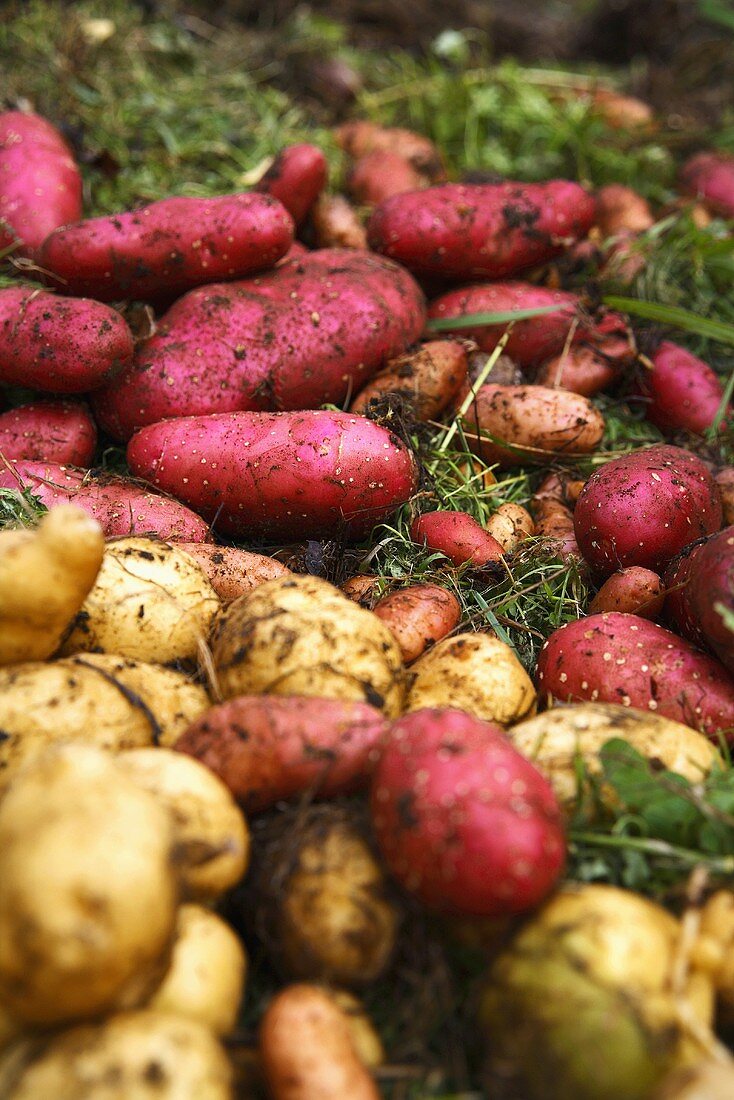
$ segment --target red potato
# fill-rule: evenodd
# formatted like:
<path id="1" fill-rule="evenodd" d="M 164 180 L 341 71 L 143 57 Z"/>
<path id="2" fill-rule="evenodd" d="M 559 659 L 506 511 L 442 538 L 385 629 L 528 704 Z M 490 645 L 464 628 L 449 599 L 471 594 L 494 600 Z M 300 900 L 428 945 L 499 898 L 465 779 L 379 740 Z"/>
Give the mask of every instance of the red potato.
<path id="1" fill-rule="evenodd" d="M 293 239 L 293 221 L 280 202 L 268 195 L 245 193 L 203 199 L 175 197 L 154 202 L 138 210 L 90 219 L 55 230 L 48 236 L 39 252 L 39 263 L 57 285 L 69 294 L 86 295 L 105 301 L 127 298 L 169 298 L 200 284 L 241 277 L 273 266 L 287 251 Z"/>
<path id="2" fill-rule="evenodd" d="M 128 460 L 133 473 L 187 502 L 225 535 L 278 540 L 331 537 L 338 532 L 357 538 L 368 533 L 372 527 L 409 499 L 416 486 L 415 462 L 405 445 L 383 428 L 363 417 L 323 411 L 308 411 L 296 413 L 231 413 L 166 421 L 141 430 L 128 445 Z"/>
<path id="3" fill-rule="evenodd" d="M 426 137 L 408 129 L 392 127 L 384 127 L 366 120 L 353 120 L 338 127 L 335 134 L 338 143 L 345 152 L 354 159 L 358 159 L 376 150 L 387 150 L 400 156 L 431 182 L 435 183 L 445 179 L 445 169 L 441 153 L 431 140 Z"/>
<path id="4" fill-rule="evenodd" d="M 535 374 L 534 381 L 536 385 L 567 390 L 586 397 L 591 397 L 607 388 L 618 376 L 618 368 L 613 365 L 598 351 L 590 347 L 573 345 L 561 354 L 546 361 Z"/>
<path id="5" fill-rule="evenodd" d="M 318 248 L 350 248 L 364 250 L 368 248 L 366 231 L 359 218 L 355 209 L 346 197 L 340 194 L 328 195 L 322 194 L 311 209 L 311 221 L 315 242 Z"/>
<path id="6" fill-rule="evenodd" d="M 0 488 L 18 489 L 26 487 L 48 507 L 61 503 L 74 503 L 98 521 L 106 538 L 151 534 L 165 540 L 203 541 L 209 538 L 209 527 L 199 516 L 175 500 L 146 490 L 133 482 L 117 479 L 104 482 L 91 479 L 88 471 L 77 470 L 53 463 L 14 461 L 0 467 Z"/>
<path id="7" fill-rule="evenodd" d="M 588 614 L 593 614 L 611 611 L 634 614 L 649 620 L 656 620 L 662 612 L 665 594 L 660 576 L 650 570 L 634 566 L 613 574 L 606 580 L 590 604 L 588 610 Z"/>
<path id="8" fill-rule="evenodd" d="M 579 496 L 574 513 L 576 537 L 585 559 L 598 575 L 606 576 L 620 568 L 636 565 L 659 571 L 677 553 L 696 538 L 720 530 L 722 515 L 721 502 L 717 486 L 705 465 L 692 453 L 677 447 L 658 445 L 611 460 L 591 475 Z"/>
<path id="9" fill-rule="evenodd" d="M 707 647 L 711 649 L 730 673 L 734 675 L 734 632 L 727 624 L 726 616 L 734 614 L 734 526 L 729 526 L 706 541 L 690 559 L 689 581 L 684 593 L 684 603 L 691 618 L 700 632 Z"/>
<path id="10" fill-rule="evenodd" d="M 457 566 L 469 563 L 477 568 L 492 562 L 500 562 L 504 553 L 502 545 L 471 516 L 467 513 L 459 511 L 435 511 L 424 513 L 415 519 L 411 525 L 410 532 L 412 540 L 444 554 Z"/>
<path id="11" fill-rule="evenodd" d="M 722 665 L 661 626 L 635 615 L 612 612 L 586 617 L 559 628 L 547 640 L 539 656 L 537 674 L 540 697 L 547 696 L 559 702 L 599 701 L 616 703 L 642 710 L 648 710 L 695 728 L 712 737 L 721 732 L 734 736 L 734 682 Z"/>
<path id="12" fill-rule="evenodd" d="M 403 887 L 431 908 L 446 912 L 478 916 L 498 916 L 526 911 L 538 905 L 554 886 L 564 867 L 565 844 L 560 810 L 550 786 L 533 765 L 510 744 L 501 727 L 457 710 L 424 709 L 413 712 L 394 724 L 383 747 L 371 786 L 371 810 L 374 832 L 387 866 Z"/>
<path id="13" fill-rule="evenodd" d="M 377 745 L 385 735 L 387 724 L 382 713 L 364 702 L 296 696 L 239 696 L 209 710 L 176 741 L 175 749 L 197 758 L 219 776 L 248 814 L 261 813 L 279 801 L 310 792 L 325 800 L 365 787 L 374 767 Z"/>
<path id="14" fill-rule="evenodd" d="M 79 402 L 38 402 L 18 407 L 0 414 L 0 454 L 7 459 L 19 459 L 41 461 L 85 467 L 90 464 L 94 454 L 97 437 L 96 426 L 86 406 Z"/>
<path id="15" fill-rule="evenodd" d="M 274 558 L 261 554 L 249 552 L 235 547 L 217 546 L 210 543 L 196 542 L 178 542 L 177 545 L 191 556 L 204 571 L 212 587 L 223 602 L 229 602 L 248 592 L 262 583 L 288 574 L 292 571 Z"/>
<path id="16" fill-rule="evenodd" d="M 423 344 L 418 350 L 389 361 L 384 369 L 370 381 L 351 403 L 350 411 L 354 413 L 365 413 L 373 402 L 390 393 L 398 394 L 405 402 L 416 420 L 423 421 L 434 419 L 447 408 L 467 380 L 467 352 L 463 342 L 447 340 L 437 340 Z"/>
<path id="17" fill-rule="evenodd" d="M 400 354 L 421 336 L 425 319 L 424 296 L 409 274 L 390 262 L 372 255 L 351 250 L 326 250 L 311 253 L 258 278 L 231 284 L 216 284 L 193 291 L 177 301 L 164 316 L 155 335 L 139 348 L 133 367 L 95 398 L 94 408 L 98 421 L 114 438 L 127 439 L 138 428 L 169 417 L 271 409 L 310 409 L 326 403 L 341 404 L 350 393 L 358 390 L 386 360 Z"/>
<path id="18" fill-rule="evenodd" d="M 597 204 L 597 225 L 604 238 L 625 234 L 638 234 L 650 228 L 654 223 L 654 218 L 648 202 L 645 198 L 631 188 L 617 183 L 603 186 L 596 192 Z"/>
<path id="19" fill-rule="evenodd" d="M 376 206 L 393 196 L 418 190 L 427 187 L 429 183 L 407 160 L 398 154 L 389 150 L 373 150 L 358 159 L 348 174 L 346 184 L 348 192 L 360 204 L 368 206 Z"/>
<path id="20" fill-rule="evenodd" d="M 130 329 L 117 311 L 97 301 L 69 298 L 23 287 L 0 289 L 0 383 L 22 386 L 50 393 L 75 394 L 93 390 L 108 382 L 133 360 L 133 338 Z"/>
<path id="21" fill-rule="evenodd" d="M 699 648 L 706 649 L 706 644 L 698 622 L 692 613 L 688 603 L 688 590 L 694 559 L 707 540 L 699 539 L 685 547 L 669 564 L 663 576 L 665 595 L 664 609 L 665 617 L 670 628 Z"/>
<path id="22" fill-rule="evenodd" d="M 373 611 L 388 627 L 398 642 L 404 663 L 408 664 L 420 657 L 429 646 L 445 637 L 458 626 L 461 618 L 461 606 L 454 594 L 444 587 L 433 584 L 423 584 L 410 586 L 387 595 L 375 604 Z"/>
<path id="23" fill-rule="evenodd" d="M 697 154 L 686 162 L 681 171 L 681 185 L 685 193 L 695 197 L 702 201 L 712 212 L 725 218 L 734 218 L 734 157 L 723 152 L 710 151 Z"/>
<path id="24" fill-rule="evenodd" d="M 468 280 L 477 277 L 504 278 L 562 253 L 564 242 L 585 236 L 594 223 L 596 208 L 595 199 L 578 184 L 562 180 L 554 180 L 540 184 L 507 183 L 499 184 L 445 184 L 425 190 L 396 195 L 382 203 L 373 213 L 368 225 L 368 242 L 373 249 L 400 262 L 416 275 Z"/>
<path id="25" fill-rule="evenodd" d="M 640 381 L 640 392 L 649 399 L 646 408 L 646 418 L 663 431 L 683 430 L 701 434 L 711 426 L 721 403 L 724 391 L 720 378 L 710 366 L 687 350 L 669 341 L 663 341 L 652 357 L 653 369 L 645 372 Z"/>
<path id="26" fill-rule="evenodd" d="M 280 151 L 259 181 L 254 186 L 255 191 L 268 194 L 280 201 L 294 220 L 296 227 L 302 223 L 326 185 L 328 176 L 328 165 L 322 150 L 311 144 L 303 143 L 287 147 Z"/>
<path id="27" fill-rule="evenodd" d="M 70 149 L 58 131 L 45 119 L 38 115 L 19 111 L 0 113 L 0 251 L 20 241 L 14 254 L 33 258 L 45 238 L 58 227 L 82 218 L 82 185 L 81 176 Z"/>

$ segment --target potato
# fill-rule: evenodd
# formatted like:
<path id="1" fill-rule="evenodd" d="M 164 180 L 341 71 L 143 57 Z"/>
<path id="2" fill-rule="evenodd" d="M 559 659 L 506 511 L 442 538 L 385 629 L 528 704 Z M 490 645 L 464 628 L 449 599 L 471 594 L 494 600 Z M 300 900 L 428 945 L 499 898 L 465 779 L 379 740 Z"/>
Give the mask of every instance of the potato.
<path id="1" fill-rule="evenodd" d="M 588 614 L 612 611 L 631 613 L 647 619 L 656 620 L 660 617 L 665 599 L 665 593 L 660 576 L 653 571 L 639 566 L 631 566 L 609 576 L 589 605 Z"/>
<path id="2" fill-rule="evenodd" d="M 99 525 L 80 509 L 71 505 L 63 505 L 47 513 L 36 528 L 0 532 L 0 665 L 47 658 L 57 649 L 64 632 L 94 584 L 103 559 L 104 539 Z"/>
<path id="3" fill-rule="evenodd" d="M 605 390 L 618 375 L 617 367 L 595 348 L 578 345 L 570 347 L 561 354 L 546 361 L 535 374 L 534 383 L 539 386 L 570 391 L 585 397 L 590 397 L 601 391 Z"/>
<path id="4" fill-rule="evenodd" d="M 410 527 L 410 538 L 417 543 L 444 554 L 457 566 L 468 564 L 478 568 L 501 561 L 504 553 L 504 547 L 467 512 L 447 511 L 426 511 L 414 519 Z"/>
<path id="5" fill-rule="evenodd" d="M 316 245 L 320 248 L 352 248 L 364 250 L 368 249 L 366 232 L 353 206 L 345 196 L 338 194 L 321 194 L 311 210 L 311 219 Z"/>
<path id="6" fill-rule="evenodd" d="M 7 459 L 19 459 L 33 461 L 43 461 L 80 466 L 89 466 L 93 459 L 97 438 L 96 427 L 89 411 L 81 401 L 38 401 L 13 408 L 0 414 L 0 453 Z"/>
<path id="7" fill-rule="evenodd" d="M 244 875 L 249 857 L 249 834 L 245 820 L 225 785 L 208 767 L 191 757 L 169 749 L 157 747 L 134 750 L 121 755 L 118 765 L 140 786 L 156 797 L 157 802 L 169 811 L 172 821 L 174 850 L 183 896 L 201 902 L 215 900 L 236 884 Z"/>
<path id="8" fill-rule="evenodd" d="M 248 694 L 308 695 L 318 697 L 363 700 L 395 717 L 401 711 L 404 693 L 404 673 L 399 647 L 388 628 L 373 614 L 358 606 L 326 581 L 310 576 L 292 576 L 269 581 L 229 605 L 216 619 L 210 644 L 220 688 L 225 698 Z"/>
<path id="9" fill-rule="evenodd" d="M 640 376 L 640 392 L 645 399 L 645 417 L 665 433 L 684 431 L 701 435 L 711 427 L 725 394 L 722 379 L 708 363 L 692 354 L 689 350 L 670 341 L 662 341 L 652 356 L 652 368 Z M 731 422 L 732 410 L 728 404 L 722 428 Z"/>
<path id="10" fill-rule="evenodd" d="M 138 1005 L 159 977 L 174 929 L 178 881 L 172 858 L 171 827 L 168 812 L 127 777 L 108 754 L 88 746 L 66 745 L 50 749 L 18 775 L 0 803 L 0 1002 L 22 1023 L 45 1026 L 95 1016 Z"/>
<path id="11" fill-rule="evenodd" d="M 477 717 L 504 725 L 511 725 L 535 713 L 536 695 L 531 681 L 511 648 L 497 639 L 484 634 L 465 633 L 444 639 L 418 660 L 412 668 L 413 678 L 406 702 L 406 711 L 446 707 L 464 710 Z"/>
<path id="12" fill-rule="evenodd" d="M 454 630 L 461 618 L 461 605 L 452 592 L 441 586 L 432 584 L 414 585 L 395 591 L 384 597 L 374 606 L 374 612 L 389 628 L 397 640 L 401 650 L 403 661 L 408 664 L 419 658 L 426 649 Z"/>
<path id="13" fill-rule="evenodd" d="M 192 558 L 174 544 L 140 537 L 131 537 L 108 542 L 99 575 L 62 647 L 62 653 L 66 655 L 82 652 L 104 652 L 160 664 L 197 659 L 200 644 L 206 641 L 214 615 L 220 606 L 220 601 L 204 573 Z"/>
<path id="14" fill-rule="evenodd" d="M 347 990 L 331 987 L 325 987 L 325 991 L 344 1014 L 349 1026 L 353 1046 L 362 1064 L 371 1070 L 385 1062 L 385 1052 L 378 1034 L 361 1000 Z"/>
<path id="15" fill-rule="evenodd" d="M 681 184 L 685 193 L 699 198 L 711 212 L 725 218 L 734 218 L 734 158 L 722 151 L 703 151 L 695 155 L 686 162 L 681 171 Z"/>
<path id="16" fill-rule="evenodd" d="M 226 1036 L 234 1030 L 243 994 L 247 962 L 245 953 L 239 939 L 227 923 L 210 910 L 194 904 L 185 904 L 178 909 L 175 940 L 170 965 L 161 983 L 146 1007 L 160 1013 L 182 1016 L 202 1024 L 219 1036 Z"/>
<path id="17" fill-rule="evenodd" d="M 418 350 L 389 361 L 383 370 L 373 378 L 351 403 L 350 412 L 364 414 L 381 398 L 390 393 L 399 395 L 405 402 L 411 414 L 419 421 L 435 419 L 449 404 L 467 379 L 467 354 L 465 344 L 459 341 L 433 340 L 422 345 Z"/>
<path id="18" fill-rule="evenodd" d="M 717 1051 L 715 1055 L 674 1071 L 663 1080 L 651 1100 L 729 1100 L 734 1094 L 734 1060 Z"/>
<path id="19" fill-rule="evenodd" d="M 263 554 L 252 553 L 236 547 L 214 545 L 210 543 L 179 542 L 178 546 L 194 559 L 207 576 L 212 586 L 222 602 L 229 602 L 267 580 L 290 574 L 290 570 L 276 559 Z"/>
<path id="20" fill-rule="evenodd" d="M 233 1100 L 230 1065 L 224 1050 L 209 1029 L 192 1020 L 148 1010 L 117 1014 L 100 1024 L 75 1027 L 35 1044 L 28 1044 L 15 1066 L 3 1078 L 0 1066 L 0 1089 L 7 1100 L 126 1100 Z"/>
<path id="21" fill-rule="evenodd" d="M 395 152 L 387 149 L 374 149 L 359 158 L 347 173 L 346 186 L 350 195 L 358 204 L 366 206 L 376 206 L 395 195 L 415 191 L 427 187 L 429 182 L 407 159 Z"/>
<path id="22" fill-rule="evenodd" d="M 646 231 L 654 224 L 654 218 L 649 204 L 645 198 L 633 189 L 621 184 L 613 183 L 602 187 L 596 192 L 597 204 L 597 224 L 604 238 L 624 234 L 636 234 Z"/>
<path id="23" fill-rule="evenodd" d="M 682 775 L 692 783 L 700 783 L 714 766 L 721 763 L 717 750 L 708 739 L 685 725 L 660 716 L 610 703 L 582 703 L 576 706 L 554 708 L 510 728 L 508 735 L 515 747 L 532 762 L 550 782 L 561 805 L 568 814 L 573 814 L 588 794 L 588 788 L 577 765 L 579 759 L 590 776 L 601 772 L 599 753 L 605 743 L 614 738 L 622 738 L 650 760 L 658 761 L 667 769 Z M 602 787 L 599 793 L 606 805 L 613 805 L 613 793 Z"/>
<path id="24" fill-rule="evenodd" d="M 520 505 L 512 502 L 501 504 L 485 524 L 486 529 L 500 544 L 506 553 L 513 553 L 523 541 L 535 533 L 535 524 L 529 512 Z"/>
<path id="25" fill-rule="evenodd" d="M 328 166 L 324 153 L 315 145 L 303 143 L 285 147 L 281 150 L 254 186 L 254 191 L 271 195 L 283 205 L 298 226 L 303 222 L 327 182 Z"/>

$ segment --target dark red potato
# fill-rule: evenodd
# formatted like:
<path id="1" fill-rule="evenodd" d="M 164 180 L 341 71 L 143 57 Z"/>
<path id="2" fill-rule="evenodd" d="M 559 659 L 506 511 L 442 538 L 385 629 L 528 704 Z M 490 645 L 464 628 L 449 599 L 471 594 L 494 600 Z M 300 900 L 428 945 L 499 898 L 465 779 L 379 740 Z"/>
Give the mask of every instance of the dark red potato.
<path id="1" fill-rule="evenodd" d="M 389 594 L 375 604 L 373 611 L 389 628 L 400 646 L 403 661 L 406 665 L 412 663 L 431 645 L 445 637 L 458 626 L 461 618 L 461 605 L 455 596 L 446 588 L 433 584 L 412 585 Z"/>
<path id="2" fill-rule="evenodd" d="M 730 673 L 734 674 L 734 631 L 729 624 L 734 616 L 734 526 L 729 526 L 705 542 L 692 557 L 689 572 L 689 581 L 685 594 L 685 601 L 688 612 L 700 631 L 707 647 L 711 649 Z"/>
<path id="3" fill-rule="evenodd" d="M 537 673 L 539 698 L 551 698 L 559 702 L 599 701 L 616 703 L 642 710 L 648 710 L 695 728 L 712 737 L 721 732 L 734 739 L 734 682 L 721 663 L 698 650 L 668 630 L 639 616 L 611 612 L 586 617 L 559 628 L 546 641 L 538 660 Z"/>
<path id="4" fill-rule="evenodd" d="M 663 583 L 665 591 L 664 611 L 666 621 L 671 629 L 698 647 L 704 649 L 706 645 L 701 629 L 688 604 L 688 591 L 692 567 L 696 556 L 705 543 L 706 539 L 700 539 L 685 547 L 669 564 L 663 576 Z"/>
<path id="5" fill-rule="evenodd" d="M 723 388 L 720 378 L 709 365 L 682 347 L 668 341 L 663 341 L 652 357 L 653 369 L 645 371 L 640 380 L 640 392 L 647 398 L 646 417 L 663 432 L 681 430 L 702 434 L 711 426 L 723 399 Z"/>
<path id="6" fill-rule="evenodd" d="M 404 158 L 397 153 L 386 150 L 373 150 L 357 160 L 347 176 L 347 190 L 357 203 L 368 206 L 375 206 L 396 195 L 421 189 L 428 186 L 429 181 L 424 177 Z"/>
<path id="7" fill-rule="evenodd" d="M 634 566 L 613 574 L 606 580 L 590 604 L 588 610 L 589 614 L 613 611 L 634 614 L 650 620 L 656 620 L 662 612 L 665 594 L 659 575 L 650 570 Z"/>
<path id="8" fill-rule="evenodd" d="M 254 191 L 268 194 L 279 200 L 291 216 L 297 226 L 302 223 L 326 185 L 328 176 L 328 166 L 324 153 L 316 146 L 304 143 L 285 147 L 275 158 L 273 162 L 255 186 Z"/>
<path id="9" fill-rule="evenodd" d="M 684 192 L 703 201 L 712 212 L 726 218 L 734 218 L 734 157 L 724 152 L 701 152 L 688 160 L 681 171 L 681 184 Z"/>
<path id="10" fill-rule="evenodd" d="M 133 211 L 90 219 L 53 231 L 39 252 L 39 263 L 51 276 L 53 282 L 67 293 L 90 296 L 102 301 L 130 298 L 170 298 L 198 285 L 242 277 L 272 267 L 287 251 L 293 239 L 293 221 L 280 202 L 268 195 L 245 193 L 203 199 L 180 197 L 164 199 Z"/>
<path id="11" fill-rule="evenodd" d="M 82 212 L 82 185 L 81 176 L 71 151 L 59 132 L 45 119 L 38 115 L 19 111 L 0 113 L 0 250 L 19 244 L 13 254 L 33 258 L 45 238 L 57 227 L 80 220 Z"/>
<path id="12" fill-rule="evenodd" d="M 677 447 L 658 445 L 610 461 L 589 477 L 577 501 L 574 516 L 576 538 L 586 560 L 601 577 L 622 568 L 635 565 L 659 571 L 683 548 L 697 538 L 720 530 L 722 513 L 719 491 L 707 467 L 692 453 Z"/>
<path id="13" fill-rule="evenodd" d="M 445 912 L 478 916 L 497 916 L 527 911 L 538 905 L 551 890 L 563 870 L 565 843 L 559 808 L 550 786 L 533 765 L 513 748 L 501 728 L 460 711 L 424 709 L 413 712 L 394 724 L 383 748 L 371 787 L 371 812 L 376 839 L 390 871 L 403 887 L 430 907 Z"/>
<path id="14" fill-rule="evenodd" d="M 457 511 L 436 511 L 424 513 L 411 523 L 410 533 L 413 541 L 445 554 L 457 566 L 469 563 L 477 567 L 501 560 L 504 554 L 503 546 L 491 535 L 468 513 Z"/>
<path id="15" fill-rule="evenodd" d="M 21 459 L 85 467 L 90 465 L 95 450 L 97 436 L 95 424 L 86 406 L 79 402 L 39 402 L 11 409 L 0 415 L 0 454 L 7 459 Z"/>

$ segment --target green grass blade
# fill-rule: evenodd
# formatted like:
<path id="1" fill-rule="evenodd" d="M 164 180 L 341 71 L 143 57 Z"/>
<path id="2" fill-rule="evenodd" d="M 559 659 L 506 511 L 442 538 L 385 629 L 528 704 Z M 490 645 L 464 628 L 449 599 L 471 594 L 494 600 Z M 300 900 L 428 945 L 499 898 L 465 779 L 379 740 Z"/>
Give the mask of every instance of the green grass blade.
<path id="1" fill-rule="evenodd" d="M 672 326 L 734 347 L 734 324 L 708 319 L 680 307 L 613 295 L 604 295 L 603 300 L 604 304 L 613 309 L 647 320 Z"/>
<path id="2" fill-rule="evenodd" d="M 549 314 L 568 308 L 566 302 L 561 304 L 542 307 L 536 307 L 514 310 L 469 314 L 452 318 L 435 318 L 428 321 L 427 328 L 431 331 L 448 331 L 470 327 L 476 327 L 498 325 Z"/>

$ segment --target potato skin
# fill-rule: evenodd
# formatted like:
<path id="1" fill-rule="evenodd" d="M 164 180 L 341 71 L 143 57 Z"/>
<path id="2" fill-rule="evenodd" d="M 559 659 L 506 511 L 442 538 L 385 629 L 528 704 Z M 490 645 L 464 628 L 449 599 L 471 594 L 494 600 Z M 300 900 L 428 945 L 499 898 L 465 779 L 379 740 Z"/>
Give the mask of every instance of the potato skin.
<path id="1" fill-rule="evenodd" d="M 289 575 L 291 571 L 276 559 L 263 554 L 252 553 L 236 547 L 219 546 L 208 543 L 178 542 L 178 546 L 193 558 L 206 575 L 210 583 L 223 603 L 227 603 L 248 592 L 260 584 L 277 577 Z"/>
<path id="2" fill-rule="evenodd" d="M 373 611 L 389 628 L 398 641 L 404 663 L 409 664 L 419 658 L 427 648 L 454 630 L 461 618 L 461 605 L 452 592 L 440 585 L 426 584 L 422 585 L 412 585 L 391 593 L 384 597 L 374 606 Z"/>
<path id="3" fill-rule="evenodd" d="M 316 243 L 319 248 L 351 248 L 364 250 L 368 249 L 366 232 L 354 208 L 345 196 L 338 194 L 329 195 L 322 194 L 311 209 L 311 221 Z"/>
<path id="4" fill-rule="evenodd" d="M 96 427 L 86 406 L 78 402 L 36 402 L 12 409 L 0 415 L 0 453 L 7 459 L 19 459 L 44 461 L 81 466 L 88 466 L 93 458 L 97 437 Z"/>
<path id="5" fill-rule="evenodd" d="M 279 152 L 264 174 L 254 186 L 254 191 L 271 195 L 283 205 L 298 226 L 304 220 L 327 183 L 328 167 L 324 154 L 317 146 L 305 143 L 285 147 Z"/>
<path id="6" fill-rule="evenodd" d="M 665 432 L 681 430 L 702 434 L 710 427 L 716 415 L 724 393 L 720 377 L 708 364 L 684 348 L 669 341 L 663 341 L 652 356 L 653 369 L 645 371 L 640 380 L 640 391 L 648 400 L 645 407 L 646 418 Z"/>
<path id="7" fill-rule="evenodd" d="M 367 384 L 350 405 L 350 412 L 364 414 L 370 408 L 370 404 L 389 393 L 398 394 L 406 403 L 413 416 L 420 421 L 430 420 L 438 416 L 451 402 L 467 379 L 467 354 L 464 345 L 460 341 L 437 340 L 424 343 L 418 350 L 389 361 L 385 368 Z"/>
<path id="8" fill-rule="evenodd" d="M 573 346 L 561 354 L 546 361 L 535 374 L 534 383 L 540 386 L 571 391 L 585 397 L 590 397 L 606 389 L 617 378 L 618 370 L 597 350 L 591 347 Z"/>
<path id="9" fill-rule="evenodd" d="M 535 524 L 529 512 L 521 506 L 512 502 L 508 502 L 501 505 L 490 517 L 485 526 L 487 531 L 500 543 L 506 553 L 513 553 L 524 540 L 535 533 Z"/>
<path id="10" fill-rule="evenodd" d="M 395 152 L 387 149 L 374 149 L 359 158 L 348 172 L 346 186 L 349 193 L 359 205 L 376 206 L 395 195 L 411 192 L 427 187 L 429 181 L 411 165 L 409 161 Z"/>
<path id="11" fill-rule="evenodd" d="M 457 511 L 435 511 L 422 513 L 411 523 L 410 534 L 413 541 L 445 554 L 456 566 L 468 564 L 477 567 L 501 561 L 504 551 L 503 546 L 468 513 Z"/>
<path id="12" fill-rule="evenodd" d="M 632 566 L 611 575 L 604 583 L 589 605 L 588 613 L 592 614 L 609 611 L 614 611 L 635 614 L 646 619 L 657 620 L 662 612 L 665 594 L 662 582 L 658 574 L 650 570 L 637 566 Z"/>
<path id="13" fill-rule="evenodd" d="M 685 192 L 703 201 L 708 209 L 714 213 L 726 218 L 734 218 L 734 157 L 721 152 L 700 152 L 685 163 L 681 172 L 681 183 Z"/>

